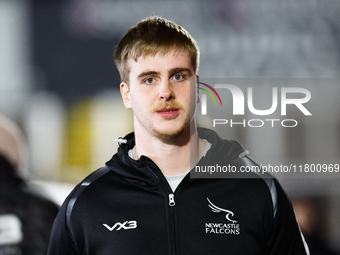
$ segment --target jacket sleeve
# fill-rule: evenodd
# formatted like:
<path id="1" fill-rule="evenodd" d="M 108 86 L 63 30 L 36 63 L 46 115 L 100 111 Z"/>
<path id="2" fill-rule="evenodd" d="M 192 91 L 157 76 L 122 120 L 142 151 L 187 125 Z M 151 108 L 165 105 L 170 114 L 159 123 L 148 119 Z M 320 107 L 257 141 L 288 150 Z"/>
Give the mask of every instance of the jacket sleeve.
<path id="1" fill-rule="evenodd" d="M 274 178 L 274 183 L 276 188 L 277 202 L 276 207 L 276 211 L 274 219 L 273 226 L 271 234 L 267 243 L 267 248 L 268 254 L 273 255 L 309 255 L 308 247 L 303 237 L 296 220 L 292 205 L 288 197 L 278 181 Z"/>
<path id="2" fill-rule="evenodd" d="M 73 239 L 71 233 L 70 229 L 68 228 L 67 221 L 66 212 L 67 214 L 67 208 L 69 204 L 69 198 L 67 198 L 61 207 L 57 216 L 54 222 L 51 234 L 49 247 L 47 255 L 74 255 L 79 254 L 77 248 Z"/>

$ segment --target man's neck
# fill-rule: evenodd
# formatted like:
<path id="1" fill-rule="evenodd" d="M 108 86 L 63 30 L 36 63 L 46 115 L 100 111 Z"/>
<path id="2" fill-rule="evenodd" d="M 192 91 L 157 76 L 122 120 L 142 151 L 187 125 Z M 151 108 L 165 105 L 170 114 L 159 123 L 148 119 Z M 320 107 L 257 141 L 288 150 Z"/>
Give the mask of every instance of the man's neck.
<path id="1" fill-rule="evenodd" d="M 178 175 L 190 171 L 192 167 L 196 164 L 203 155 L 205 150 L 205 142 L 198 137 L 196 126 L 192 125 L 190 133 L 190 129 L 184 130 L 182 134 L 179 136 L 170 140 L 153 136 L 147 133 L 142 132 L 139 130 L 135 130 L 135 141 L 136 139 L 135 156 L 137 160 L 142 154 L 143 155 L 148 157 L 154 161 L 156 165 L 160 168 L 164 175 Z"/>

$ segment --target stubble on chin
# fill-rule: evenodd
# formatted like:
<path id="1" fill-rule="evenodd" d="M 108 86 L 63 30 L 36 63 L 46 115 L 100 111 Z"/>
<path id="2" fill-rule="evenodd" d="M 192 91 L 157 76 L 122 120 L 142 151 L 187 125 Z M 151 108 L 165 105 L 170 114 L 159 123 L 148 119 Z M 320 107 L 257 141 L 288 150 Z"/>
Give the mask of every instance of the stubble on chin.
<path id="1" fill-rule="evenodd" d="M 161 138 L 165 140 L 172 140 L 177 138 L 181 136 L 186 128 L 187 128 L 189 124 L 189 120 L 186 120 L 184 124 L 178 129 L 177 130 L 165 131 L 159 130 L 155 127 L 152 128 L 153 133 L 159 138 Z M 169 125 L 171 125 L 170 123 Z"/>

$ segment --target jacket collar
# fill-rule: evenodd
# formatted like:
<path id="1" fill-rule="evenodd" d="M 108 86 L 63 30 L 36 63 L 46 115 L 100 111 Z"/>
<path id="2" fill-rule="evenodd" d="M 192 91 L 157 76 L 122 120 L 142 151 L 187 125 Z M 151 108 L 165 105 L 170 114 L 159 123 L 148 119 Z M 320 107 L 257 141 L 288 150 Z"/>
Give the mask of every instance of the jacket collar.
<path id="1" fill-rule="evenodd" d="M 158 184 L 161 178 L 162 173 L 155 163 L 149 158 L 145 156 L 141 156 L 138 160 L 134 160 L 129 157 L 128 152 L 131 149 L 135 146 L 135 137 L 133 132 L 123 137 L 128 141 L 124 144 L 120 144 L 118 151 L 106 165 L 109 169 L 122 176 L 131 180 L 131 179 L 142 184 L 147 183 L 153 186 Z M 220 161 L 226 162 L 235 158 L 241 153 L 245 151 L 241 144 L 235 141 L 224 140 L 219 137 L 215 131 L 203 128 L 198 128 L 198 134 L 200 138 L 205 139 L 212 144 L 212 145 L 206 156 L 202 158 L 198 164 L 207 164 Z"/>

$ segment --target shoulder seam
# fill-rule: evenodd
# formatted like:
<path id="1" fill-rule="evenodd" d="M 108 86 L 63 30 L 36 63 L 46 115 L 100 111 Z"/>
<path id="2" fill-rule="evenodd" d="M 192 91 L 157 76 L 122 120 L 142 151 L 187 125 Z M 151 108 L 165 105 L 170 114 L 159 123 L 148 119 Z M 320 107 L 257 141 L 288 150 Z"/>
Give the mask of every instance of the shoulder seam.
<path id="1" fill-rule="evenodd" d="M 273 205 L 273 214 L 274 218 L 276 217 L 277 207 L 277 192 L 275 183 L 272 176 L 271 175 L 267 173 L 263 174 L 259 174 L 258 172 L 255 172 L 266 184 L 269 190 L 271 197 Z M 241 165 L 255 165 L 259 166 L 257 163 L 248 156 L 243 156 L 245 155 L 240 154 L 238 158 L 237 158 L 232 161 L 236 162 Z"/>
<path id="2" fill-rule="evenodd" d="M 93 182 L 110 171 L 108 167 L 104 166 L 91 174 L 80 183 L 77 189 L 71 197 L 68 202 L 66 208 L 66 222 L 67 228 L 73 240 L 74 243 L 75 241 L 71 227 L 71 219 L 72 211 L 76 201 L 82 192 Z"/>

